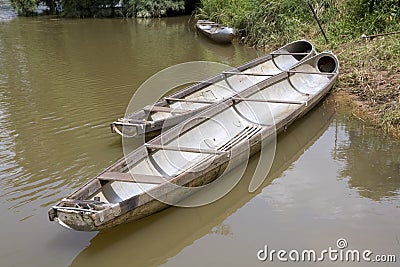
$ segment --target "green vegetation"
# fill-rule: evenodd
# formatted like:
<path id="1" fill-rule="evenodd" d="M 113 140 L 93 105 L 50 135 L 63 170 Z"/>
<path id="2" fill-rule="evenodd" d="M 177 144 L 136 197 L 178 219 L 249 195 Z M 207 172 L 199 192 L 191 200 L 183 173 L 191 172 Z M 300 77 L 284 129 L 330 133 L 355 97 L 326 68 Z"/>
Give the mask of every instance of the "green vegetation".
<path id="1" fill-rule="evenodd" d="M 34 15 L 37 9 L 37 6 L 38 4 L 36 0 L 13 0 L 11 1 L 12 5 L 19 15 L 20 14 L 26 16 L 30 16 Z"/>
<path id="2" fill-rule="evenodd" d="M 310 12 L 305 1 L 301 0 L 203 0 L 201 7 L 198 8 L 197 15 L 200 18 L 207 18 L 221 23 L 235 27 L 243 37 L 245 42 L 250 45 L 261 46 L 269 44 L 281 44 L 285 43 L 289 40 L 297 39 L 307 33 L 311 30 L 309 25 L 305 23 L 310 16 Z M 301 30 L 298 29 L 301 25 Z"/>
<path id="3" fill-rule="evenodd" d="M 386 129 L 396 128 L 400 130 L 400 34 L 366 39 L 362 39 L 361 35 L 371 35 L 396 31 L 400 31 L 400 0 L 309 0 L 318 16 L 329 40 L 329 44 L 326 44 L 306 0 L 202 0 L 196 12 L 196 18 L 210 19 L 236 28 L 245 43 L 253 46 L 266 46 L 270 50 L 297 39 L 308 39 L 316 45 L 319 51 L 326 50 L 332 50 L 338 55 L 341 66 L 341 74 L 335 90 L 344 93 L 358 104 L 357 108 L 363 110 L 362 115 L 370 118 L 378 125 Z"/>
<path id="4" fill-rule="evenodd" d="M 19 15 L 30 16 L 37 14 L 37 9 L 39 5 L 45 6 L 49 7 L 44 14 L 59 14 L 66 17 L 78 17 L 82 18 L 99 17 L 112 17 L 116 16 L 131 17 L 159 17 L 174 14 L 183 14 L 185 11 L 185 0 L 123 0 L 120 4 L 120 0 L 35 0 L 11 0 L 12 4 Z M 191 2 L 187 0 L 186 2 Z"/>
<path id="5" fill-rule="evenodd" d="M 160 1 L 144 0 L 130 0 L 129 2 L 133 9 L 133 13 L 140 17 L 157 17 L 166 16 L 168 12 L 182 13 L 185 9 L 185 2 L 182 0 L 164 0 Z"/>
<path id="6" fill-rule="evenodd" d="M 115 16 L 115 6 L 118 1 L 114 0 L 62 0 L 61 3 L 62 8 L 61 15 L 68 17 L 102 17 L 111 16 L 111 17 Z"/>
<path id="7" fill-rule="evenodd" d="M 307 36 L 314 38 L 320 33 L 307 2 L 312 4 L 320 20 L 328 34 L 328 38 L 335 43 L 340 43 L 358 37 L 362 34 L 371 34 L 393 30 L 400 30 L 400 0 L 387 0 L 383 1 L 375 0 L 280 0 L 202 0 L 201 5 L 197 10 L 196 16 L 203 19 L 208 18 L 237 28 L 246 43 L 250 45 L 263 46 L 271 44 L 284 44 L 291 40 Z"/>

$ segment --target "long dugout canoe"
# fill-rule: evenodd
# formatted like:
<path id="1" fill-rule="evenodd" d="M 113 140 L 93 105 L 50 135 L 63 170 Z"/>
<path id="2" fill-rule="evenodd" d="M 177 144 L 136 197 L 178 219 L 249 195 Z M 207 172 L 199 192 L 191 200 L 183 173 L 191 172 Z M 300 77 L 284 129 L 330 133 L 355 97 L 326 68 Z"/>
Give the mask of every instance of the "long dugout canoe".
<path id="1" fill-rule="evenodd" d="M 263 88 L 253 86 L 242 92 L 239 96 L 228 99 L 179 124 L 138 148 L 125 157 L 121 159 L 50 209 L 48 214 L 51 221 L 57 221 L 64 226 L 83 231 L 92 231 L 112 227 L 125 222 L 133 221 L 152 214 L 170 206 L 160 199 L 176 202 L 186 198 L 193 192 L 176 190 L 176 186 L 193 188 L 209 184 L 223 174 L 230 162 L 239 159 L 245 154 L 252 155 L 260 150 L 262 141 L 274 134 L 286 129 L 292 123 L 306 113 L 324 97 L 333 85 L 339 75 L 339 63 L 335 55 L 325 52 L 303 62 L 291 70 L 277 75 L 269 79 Z"/>
<path id="2" fill-rule="evenodd" d="M 309 42 L 305 40 L 299 40 L 288 44 L 271 53 L 248 62 L 234 69 L 219 74 L 199 83 L 185 88 L 162 99 L 155 103 L 146 106 L 115 121 L 110 124 L 112 133 L 117 133 L 125 137 L 136 137 L 145 135 L 152 137 L 156 136 L 161 130 L 175 125 L 207 108 L 211 105 L 222 101 L 256 84 L 261 84 L 271 77 L 288 70 L 294 66 L 316 54 L 314 46 Z"/>

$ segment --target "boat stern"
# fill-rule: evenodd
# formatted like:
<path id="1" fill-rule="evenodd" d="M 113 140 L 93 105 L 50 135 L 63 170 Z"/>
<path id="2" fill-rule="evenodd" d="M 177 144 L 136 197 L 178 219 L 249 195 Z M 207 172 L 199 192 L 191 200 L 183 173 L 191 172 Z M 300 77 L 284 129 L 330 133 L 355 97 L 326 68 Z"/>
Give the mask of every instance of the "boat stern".
<path id="1" fill-rule="evenodd" d="M 278 68 L 282 71 L 286 71 L 300 63 L 316 55 L 317 53 L 315 48 L 313 44 L 306 40 L 297 40 L 286 45 L 277 50 L 272 53 L 274 62 Z"/>
<path id="2" fill-rule="evenodd" d="M 54 221 L 67 228 L 76 230 L 81 231 L 97 231 L 103 228 L 102 226 L 111 219 L 115 217 L 116 211 L 118 214 L 119 208 L 118 210 L 119 205 L 112 206 L 106 203 L 103 204 L 99 203 L 94 204 L 90 203 L 82 203 L 76 204 L 75 202 L 72 206 L 71 202 L 64 200 L 57 205 L 52 207 L 48 212 L 48 216 L 50 221 Z"/>
<path id="3" fill-rule="evenodd" d="M 126 122 L 121 119 L 120 119 L 116 121 L 115 121 L 110 124 L 111 132 L 113 133 L 117 133 L 122 136 L 131 138 L 132 137 L 136 137 L 141 134 L 144 130 L 143 129 L 143 125 L 139 124 L 132 123 Z"/>
<path id="4" fill-rule="evenodd" d="M 49 215 L 49 220 L 57 222 L 61 225 L 67 228 L 76 230 L 81 231 L 96 231 L 97 229 L 94 224 L 94 221 L 90 213 L 87 212 L 83 212 L 51 208 L 48 213 Z"/>

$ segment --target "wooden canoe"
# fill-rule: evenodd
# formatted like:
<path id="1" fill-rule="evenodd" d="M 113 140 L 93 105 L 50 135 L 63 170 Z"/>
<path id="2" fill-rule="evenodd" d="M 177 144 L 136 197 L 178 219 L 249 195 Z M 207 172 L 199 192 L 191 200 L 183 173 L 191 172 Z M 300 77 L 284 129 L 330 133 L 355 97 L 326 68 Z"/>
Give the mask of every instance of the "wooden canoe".
<path id="1" fill-rule="evenodd" d="M 224 100 L 241 91 L 255 84 L 261 84 L 272 76 L 287 70 L 299 63 L 316 54 L 313 44 L 305 40 L 300 40 L 288 44 L 269 54 L 258 58 L 244 64 L 232 70 L 217 75 L 200 83 L 190 86 L 170 95 L 151 105 L 149 105 L 111 123 L 111 132 L 120 134 L 125 137 L 137 137 L 145 134 L 153 137 L 159 133 L 161 129 L 170 127 L 190 117 L 213 104 Z"/>
<path id="2" fill-rule="evenodd" d="M 121 223 L 133 221 L 152 214 L 170 206 L 150 196 L 165 197 L 176 202 L 189 196 L 181 193 L 174 186 L 196 187 L 208 184 L 218 178 L 225 170 L 231 160 L 239 159 L 245 153 L 252 155 L 260 150 L 261 142 L 276 132 L 284 130 L 293 122 L 305 114 L 324 97 L 333 85 L 339 73 L 339 62 L 333 54 L 324 52 L 305 61 L 290 70 L 277 75 L 267 80 L 263 88 L 252 86 L 239 94 L 207 109 L 196 116 L 179 124 L 138 148 L 125 157 L 121 159 L 50 209 L 48 213 L 50 221 L 57 221 L 64 226 L 83 231 L 94 231 L 115 226 Z M 270 114 L 263 113 L 267 106 L 271 110 Z"/>
<path id="3" fill-rule="evenodd" d="M 207 20 L 199 20 L 196 22 L 196 26 L 197 30 L 215 42 L 220 43 L 230 43 L 233 39 L 235 36 L 235 32 L 234 28 L 224 26 L 215 22 Z"/>

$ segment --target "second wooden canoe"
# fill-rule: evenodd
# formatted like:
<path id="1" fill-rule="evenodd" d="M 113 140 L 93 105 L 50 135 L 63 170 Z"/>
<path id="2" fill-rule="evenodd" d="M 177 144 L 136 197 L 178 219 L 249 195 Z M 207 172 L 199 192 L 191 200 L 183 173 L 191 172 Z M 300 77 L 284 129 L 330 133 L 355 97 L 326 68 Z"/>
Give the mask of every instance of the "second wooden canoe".
<path id="1" fill-rule="evenodd" d="M 196 24 L 196 28 L 197 28 L 199 32 L 206 36 L 215 42 L 220 43 L 230 43 L 233 39 L 235 36 L 235 32 L 234 28 L 230 27 L 227 27 L 215 22 L 207 20 L 198 20 Z"/>

